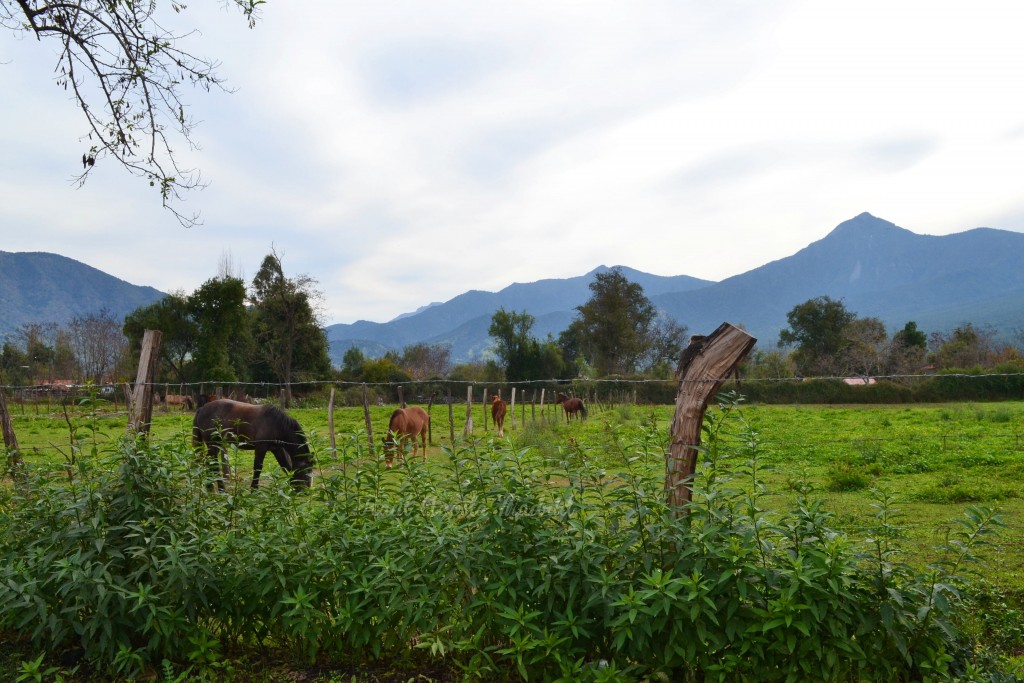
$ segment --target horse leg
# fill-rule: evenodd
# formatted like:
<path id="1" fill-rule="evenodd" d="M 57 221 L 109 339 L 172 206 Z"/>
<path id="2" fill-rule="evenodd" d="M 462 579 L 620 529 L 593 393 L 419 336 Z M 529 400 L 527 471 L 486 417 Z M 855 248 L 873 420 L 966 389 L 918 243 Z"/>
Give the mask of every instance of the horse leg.
<path id="1" fill-rule="evenodd" d="M 266 449 L 262 447 L 257 447 L 255 450 L 253 472 L 253 477 L 251 485 L 251 488 L 256 489 L 258 488 L 259 480 L 266 453 Z"/>
<path id="2" fill-rule="evenodd" d="M 427 455 L 426 448 L 426 441 L 427 433 L 425 429 L 423 430 L 420 435 L 422 447 L 422 459 L 425 464 Z"/>
<path id="3" fill-rule="evenodd" d="M 229 474 L 226 451 L 222 444 L 211 442 L 206 442 L 206 464 L 211 476 L 209 486 L 212 491 L 217 492 L 226 490 L 226 486 L 225 479 Z"/>

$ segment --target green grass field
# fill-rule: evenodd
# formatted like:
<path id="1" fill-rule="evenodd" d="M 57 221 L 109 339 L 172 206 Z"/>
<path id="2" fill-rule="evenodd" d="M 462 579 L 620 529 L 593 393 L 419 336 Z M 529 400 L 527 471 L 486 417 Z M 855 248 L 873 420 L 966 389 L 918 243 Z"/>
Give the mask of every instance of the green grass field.
<path id="1" fill-rule="evenodd" d="M 953 519 L 972 503 L 997 508 L 1006 524 L 998 544 L 983 550 L 982 577 L 1004 589 L 1017 591 L 1024 580 L 1024 402 L 881 406 L 805 406 L 741 405 L 724 428 L 742 438 L 755 437 L 766 466 L 770 506 L 786 509 L 801 493 L 823 500 L 839 528 L 856 533 L 864 527 L 872 514 L 870 489 L 879 488 L 896 493 L 913 556 L 907 561 L 923 564 L 933 559 L 931 549 L 942 542 Z M 588 421 L 567 423 L 562 415 L 550 407 L 519 405 L 506 421 L 506 437 L 517 443 L 547 452 L 577 444 L 610 471 L 622 465 L 629 452 L 629 441 L 645 427 L 654 425 L 667 436 L 672 406 L 592 405 Z M 80 444 L 98 446 L 124 435 L 127 414 L 99 409 L 90 415 L 73 407 L 66 416 L 60 406 L 10 406 L 19 443 L 27 462 L 60 461 L 70 454 L 73 429 Z M 433 405 L 428 465 L 447 458 L 445 447 L 465 441 L 466 405 L 452 405 L 450 426 L 448 405 Z M 328 471 L 336 465 L 330 449 L 327 411 L 326 407 L 291 410 L 315 442 L 321 468 Z M 161 407 L 155 411 L 152 436 L 155 441 L 190 441 L 191 413 Z M 334 425 L 336 442 L 346 441 L 369 450 L 363 408 L 335 408 Z M 376 406 L 370 409 L 377 456 L 392 406 Z M 474 437 L 497 438 L 482 405 L 473 406 Z M 239 481 L 246 481 L 251 469 L 251 453 L 241 452 L 232 463 Z M 264 475 L 273 476 L 278 470 L 270 458 Z"/>

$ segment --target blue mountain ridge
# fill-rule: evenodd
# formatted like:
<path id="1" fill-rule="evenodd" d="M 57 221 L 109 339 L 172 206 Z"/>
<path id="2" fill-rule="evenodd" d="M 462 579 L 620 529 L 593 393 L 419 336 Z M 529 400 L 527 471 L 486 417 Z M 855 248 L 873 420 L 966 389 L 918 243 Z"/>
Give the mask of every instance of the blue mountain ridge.
<path id="1" fill-rule="evenodd" d="M 1005 338 L 1024 328 L 1024 234 L 982 227 L 946 236 L 919 235 L 865 212 L 836 226 L 829 234 L 794 254 L 716 283 L 685 276 L 662 277 L 619 266 L 628 279 L 639 283 L 658 309 L 689 329 L 690 334 L 707 334 L 726 321 L 743 326 L 766 348 L 774 347 L 789 310 L 812 297 L 827 296 L 840 300 L 860 317 L 877 316 L 894 332 L 912 319 L 924 331 L 947 331 L 964 322 L 991 326 Z M 589 299 L 594 273 L 609 270 L 603 266 L 581 277 L 512 285 L 496 293 L 472 291 L 389 323 L 360 322 L 326 328 L 336 364 L 352 345 L 373 356 L 414 343 L 448 344 L 455 362 L 484 358 L 492 342 L 486 332 L 496 310 L 526 311 L 537 318 L 532 332 L 538 339 L 564 331 L 575 315 L 575 308 Z"/>

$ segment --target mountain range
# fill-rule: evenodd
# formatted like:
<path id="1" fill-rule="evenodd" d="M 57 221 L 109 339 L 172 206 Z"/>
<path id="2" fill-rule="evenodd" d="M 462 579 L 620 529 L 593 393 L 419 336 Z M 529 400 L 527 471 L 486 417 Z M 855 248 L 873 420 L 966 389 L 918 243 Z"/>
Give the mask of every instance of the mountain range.
<path id="1" fill-rule="evenodd" d="M 893 332 L 912 319 L 923 332 L 947 331 L 965 322 L 988 326 L 1007 339 L 1024 328 L 1024 234 L 981 227 L 945 236 L 919 235 L 865 212 L 838 225 L 824 237 L 792 255 L 716 283 L 684 275 L 656 276 L 624 266 L 611 266 L 639 285 L 657 308 L 687 327 L 691 334 L 708 334 L 724 321 L 741 325 L 757 338 L 762 348 L 773 346 L 786 323 L 786 313 L 798 304 L 820 295 L 842 300 L 848 309 L 861 317 L 878 316 Z M 564 330 L 576 314 L 575 308 L 588 300 L 595 274 L 611 269 L 602 265 L 583 276 L 513 284 L 497 292 L 471 290 L 442 303 L 430 303 L 388 322 L 363 321 L 326 327 L 332 360 L 338 366 L 345 352 L 354 345 L 372 358 L 414 343 L 449 344 L 454 362 L 484 358 L 491 343 L 487 331 L 495 310 L 526 311 L 536 318 L 532 333 L 542 339 Z M 73 260 L 53 254 L 0 252 L 0 305 L 5 314 L 0 322 L 0 337 L 27 322 L 64 322 L 74 315 L 93 312 L 104 306 L 117 316 L 162 297 L 156 289 L 129 284 Z"/>
<path id="2" fill-rule="evenodd" d="M 66 323 L 76 316 L 98 313 L 105 308 L 115 319 L 122 319 L 138 307 L 150 304 L 164 297 L 164 293 L 152 287 L 131 284 L 78 261 L 57 254 L 42 252 L 0 252 L 0 341 L 5 340 L 25 323 Z"/>
<path id="3" fill-rule="evenodd" d="M 792 307 L 809 299 L 826 295 L 841 301 L 860 317 L 878 317 L 894 332 L 913 319 L 923 331 L 947 331 L 965 322 L 991 326 L 1004 337 L 1024 328 L 1024 234 L 982 227 L 946 236 L 919 235 L 865 212 L 838 225 L 826 236 L 790 256 L 715 283 L 685 276 L 662 277 L 619 266 L 625 277 L 640 284 L 654 305 L 687 328 L 691 334 L 708 334 L 725 321 L 744 326 L 764 347 L 773 347 Z M 372 356 L 416 342 L 451 345 L 453 359 L 479 358 L 490 342 L 487 332 L 493 312 L 502 307 L 510 311 L 525 310 L 535 316 L 534 336 L 542 339 L 566 328 L 575 315 L 575 309 L 590 297 L 588 286 L 595 274 L 609 269 L 603 266 L 580 277 L 512 285 L 496 293 L 470 291 L 444 303 L 386 323 L 359 322 L 327 327 L 335 362 L 353 345 Z"/>

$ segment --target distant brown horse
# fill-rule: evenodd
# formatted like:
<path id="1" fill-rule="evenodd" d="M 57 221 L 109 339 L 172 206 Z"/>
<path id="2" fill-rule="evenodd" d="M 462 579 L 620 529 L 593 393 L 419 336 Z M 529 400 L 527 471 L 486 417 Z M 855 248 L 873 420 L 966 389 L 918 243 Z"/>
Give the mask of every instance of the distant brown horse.
<path id="1" fill-rule="evenodd" d="M 293 487 L 309 487 L 312 467 L 309 445 L 301 427 L 296 420 L 274 405 L 253 405 L 226 399 L 207 401 L 198 409 L 193 422 L 193 443 L 195 447 L 205 446 L 214 475 L 214 488 L 225 489 L 224 478 L 230 474 L 225 443 L 235 443 L 239 449 L 255 450 L 251 488 L 257 488 L 265 456 L 268 451 L 272 453 L 282 468 L 290 473 Z"/>
<path id="2" fill-rule="evenodd" d="M 581 420 L 587 418 L 587 409 L 582 399 L 575 397 L 569 397 L 560 393 L 556 393 L 556 402 L 560 404 L 565 412 L 566 418 L 568 423 L 571 416 L 578 416 Z"/>
<path id="3" fill-rule="evenodd" d="M 429 416 L 424 409 L 415 406 L 395 410 L 390 417 L 388 430 L 383 440 L 387 466 L 391 467 L 394 456 L 397 452 L 400 461 L 404 461 L 404 444 L 411 440 L 413 447 L 412 456 L 416 455 L 418 445 L 415 438 L 420 437 L 423 452 L 422 456 L 425 463 L 426 457 L 426 441 L 429 422 Z"/>
<path id="4" fill-rule="evenodd" d="M 507 409 L 507 403 L 503 400 L 498 395 L 494 395 L 492 399 L 491 409 L 491 413 L 494 423 L 498 430 L 498 435 L 503 438 L 503 426 Z"/>

